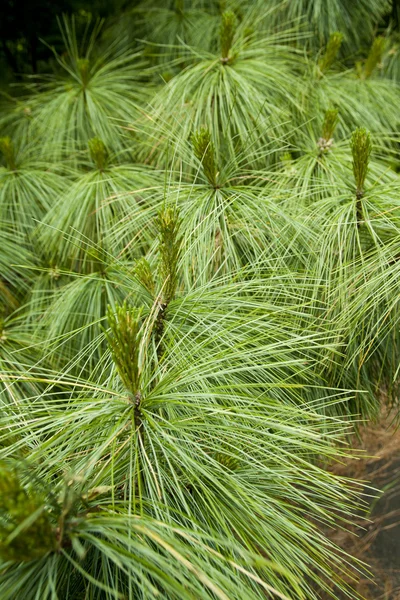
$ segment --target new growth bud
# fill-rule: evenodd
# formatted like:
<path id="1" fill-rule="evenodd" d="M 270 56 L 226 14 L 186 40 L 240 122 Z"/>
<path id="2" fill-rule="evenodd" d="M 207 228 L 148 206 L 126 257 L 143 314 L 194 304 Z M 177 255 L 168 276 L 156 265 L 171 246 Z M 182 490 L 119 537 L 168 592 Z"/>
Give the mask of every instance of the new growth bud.
<path id="1" fill-rule="evenodd" d="M 145 258 L 141 258 L 136 262 L 134 273 L 138 280 L 149 293 L 154 297 L 155 291 L 155 284 L 152 270 L 148 262 Z"/>
<path id="2" fill-rule="evenodd" d="M 319 148 L 321 153 L 328 152 L 332 147 L 334 141 L 333 136 L 338 120 L 338 109 L 332 109 L 326 111 L 324 120 L 322 128 L 322 135 L 319 139 L 317 144 Z"/>
<path id="3" fill-rule="evenodd" d="M 168 208 L 159 213 L 158 219 L 159 239 L 159 245 L 158 249 L 159 255 L 159 272 L 162 283 L 162 302 L 166 307 L 175 296 L 178 280 L 178 264 L 180 256 L 181 237 L 179 235 L 180 221 L 178 213 L 175 209 Z"/>
<path id="4" fill-rule="evenodd" d="M 122 306 L 116 305 L 115 312 L 108 306 L 107 318 L 110 331 L 106 333 L 106 337 L 112 356 L 115 365 L 122 382 L 128 391 L 135 397 L 139 392 L 140 382 L 139 355 L 141 338 L 142 338 L 140 328 L 141 310 L 133 308 L 128 308 L 126 302 Z"/>
<path id="5" fill-rule="evenodd" d="M 182 17 L 184 14 L 184 0 L 175 0 L 175 10 L 178 15 Z"/>
<path id="6" fill-rule="evenodd" d="M 219 463 L 228 470 L 230 471 L 234 471 L 238 469 L 239 467 L 239 461 L 234 457 L 227 454 L 220 452 L 215 453 L 215 458 L 217 461 Z"/>
<path id="7" fill-rule="evenodd" d="M 321 74 L 325 74 L 330 68 L 335 61 L 340 49 L 343 39 L 343 34 L 339 32 L 335 32 L 330 35 L 325 51 L 320 58 L 318 64 Z"/>
<path id="8" fill-rule="evenodd" d="M 90 67 L 89 60 L 86 58 L 81 58 L 77 60 L 77 65 L 83 86 L 84 88 L 88 84 L 90 77 L 90 72 L 89 74 Z"/>
<path id="9" fill-rule="evenodd" d="M 195 155 L 202 163 L 204 173 L 211 185 L 215 188 L 217 187 L 217 182 L 218 170 L 215 158 L 214 146 L 211 139 L 211 135 L 208 129 L 203 127 L 192 136 L 193 147 Z"/>
<path id="10" fill-rule="evenodd" d="M 365 78 L 369 78 L 382 60 L 383 53 L 385 44 L 385 38 L 379 35 L 374 41 L 372 45 L 364 67 L 364 74 Z"/>
<path id="11" fill-rule="evenodd" d="M 351 144 L 353 160 L 353 170 L 356 186 L 356 196 L 360 199 L 364 194 L 364 185 L 368 170 L 370 156 L 372 147 L 370 133 L 364 128 L 358 128 L 353 132 L 352 137 Z"/>
<path id="12" fill-rule="evenodd" d="M 108 152 L 105 145 L 101 139 L 96 136 L 88 141 L 90 155 L 96 166 L 99 171 L 104 171 L 107 165 L 108 159 Z"/>
<path id="13" fill-rule="evenodd" d="M 222 14 L 222 20 L 220 28 L 221 61 L 226 65 L 229 61 L 230 55 L 230 51 L 232 47 L 233 41 L 236 31 L 237 22 L 235 14 L 231 11 L 227 11 Z"/>

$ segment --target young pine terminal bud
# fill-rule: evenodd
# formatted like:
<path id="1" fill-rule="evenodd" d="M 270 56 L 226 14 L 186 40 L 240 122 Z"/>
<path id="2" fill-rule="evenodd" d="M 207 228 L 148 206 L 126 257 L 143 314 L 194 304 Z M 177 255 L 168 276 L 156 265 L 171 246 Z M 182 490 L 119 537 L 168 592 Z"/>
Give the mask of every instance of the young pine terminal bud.
<path id="1" fill-rule="evenodd" d="M 332 146 L 334 141 L 333 136 L 338 120 L 338 109 L 332 109 L 326 111 L 324 120 L 322 128 L 322 135 L 319 139 L 317 143 L 321 153 L 325 153 L 329 151 Z"/>
<path id="2" fill-rule="evenodd" d="M 356 186 L 356 195 L 359 200 L 364 194 L 364 185 L 368 170 L 370 156 L 372 147 L 370 133 L 364 128 L 357 128 L 352 135 L 351 145 L 353 160 L 353 170 Z"/>
<path id="3" fill-rule="evenodd" d="M 175 295 L 178 283 L 178 264 L 180 256 L 182 238 L 179 236 L 180 222 L 178 212 L 174 209 L 170 208 L 166 208 L 158 215 L 159 243 L 158 249 L 159 257 L 159 273 L 162 284 L 162 304 L 166 308 Z"/>
<path id="4" fill-rule="evenodd" d="M 184 0 L 175 0 L 175 11 L 179 16 L 183 17 L 184 15 Z"/>
<path id="5" fill-rule="evenodd" d="M 385 38 L 379 35 L 374 41 L 372 45 L 364 67 L 364 74 L 365 78 L 369 78 L 382 60 L 383 53 L 385 44 Z"/>
<path id="6" fill-rule="evenodd" d="M 239 461 L 234 457 L 228 454 L 226 454 L 222 452 L 217 452 L 214 456 L 218 463 L 220 463 L 226 469 L 230 471 L 234 471 L 238 469 L 239 467 Z"/>
<path id="7" fill-rule="evenodd" d="M 218 169 L 215 158 L 214 146 L 212 142 L 210 132 L 204 126 L 199 130 L 193 134 L 192 139 L 193 147 L 195 155 L 202 163 L 204 173 L 210 183 L 214 188 L 218 187 L 217 181 Z"/>
<path id="8" fill-rule="evenodd" d="M 108 159 L 108 153 L 104 143 L 100 138 L 94 137 L 88 141 L 90 155 L 92 159 L 96 165 L 97 169 L 102 172 L 106 168 Z"/>
<path id="9" fill-rule="evenodd" d="M 77 65 L 78 69 L 81 79 L 83 87 L 86 87 L 89 81 L 90 77 L 90 67 L 89 60 L 86 58 L 81 58 L 77 60 Z"/>
<path id="10" fill-rule="evenodd" d="M 222 14 L 222 20 L 220 30 L 221 59 L 225 65 L 229 62 L 230 55 L 230 51 L 232 47 L 233 41 L 236 31 L 237 22 L 235 14 L 231 11 L 227 11 Z"/>
<path id="11" fill-rule="evenodd" d="M 343 34 L 339 32 L 336 32 L 331 34 L 326 47 L 325 51 L 320 58 L 318 64 L 321 74 L 325 74 L 330 68 L 336 59 L 340 49 L 343 39 Z"/>
<path id="12" fill-rule="evenodd" d="M 107 318 L 110 331 L 106 333 L 106 337 L 112 356 L 115 365 L 122 382 L 128 391 L 136 398 L 139 392 L 140 382 L 139 356 L 141 337 L 140 327 L 141 311 L 134 308 L 128 308 L 126 302 L 122 306 L 116 305 L 115 312 L 108 306 Z"/>
<path id="13" fill-rule="evenodd" d="M 137 278 L 143 287 L 153 296 L 155 295 L 155 284 L 152 270 L 149 263 L 145 258 L 142 258 L 137 261 L 135 266 L 134 273 Z"/>

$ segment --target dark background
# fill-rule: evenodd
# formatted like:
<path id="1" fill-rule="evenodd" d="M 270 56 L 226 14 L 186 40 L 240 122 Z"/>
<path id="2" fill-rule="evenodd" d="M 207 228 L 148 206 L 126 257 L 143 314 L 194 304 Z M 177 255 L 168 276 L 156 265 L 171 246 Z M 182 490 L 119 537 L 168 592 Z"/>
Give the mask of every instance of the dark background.
<path id="1" fill-rule="evenodd" d="M 0 0 L 0 82 L 4 83 L 8 81 L 18 79 L 20 74 L 33 74 L 46 70 L 46 63 L 53 53 L 42 40 L 60 51 L 62 43 L 57 20 L 63 14 L 75 14 L 77 18 L 87 19 L 89 14 L 94 18 L 107 18 L 116 16 L 128 8 L 133 7 L 139 3 L 134 0 L 93 0 L 89 1 L 71 0 Z"/>

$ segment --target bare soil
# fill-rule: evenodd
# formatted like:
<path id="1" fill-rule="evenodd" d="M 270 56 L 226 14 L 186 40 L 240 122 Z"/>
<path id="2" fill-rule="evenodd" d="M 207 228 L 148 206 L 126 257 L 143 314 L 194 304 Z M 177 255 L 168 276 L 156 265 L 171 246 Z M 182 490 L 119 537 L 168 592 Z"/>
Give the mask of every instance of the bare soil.
<path id="1" fill-rule="evenodd" d="M 394 421 L 394 415 L 385 409 L 379 424 L 370 424 L 360 431 L 360 437 L 355 449 L 363 451 L 361 458 L 349 460 L 332 468 L 335 473 L 367 482 L 384 492 L 374 497 L 369 497 L 369 522 L 361 518 L 352 531 L 346 532 L 337 530 L 330 534 L 331 539 L 351 554 L 370 565 L 373 576 L 372 581 L 362 575 L 355 588 L 367 600 L 400 600 L 400 425 Z"/>

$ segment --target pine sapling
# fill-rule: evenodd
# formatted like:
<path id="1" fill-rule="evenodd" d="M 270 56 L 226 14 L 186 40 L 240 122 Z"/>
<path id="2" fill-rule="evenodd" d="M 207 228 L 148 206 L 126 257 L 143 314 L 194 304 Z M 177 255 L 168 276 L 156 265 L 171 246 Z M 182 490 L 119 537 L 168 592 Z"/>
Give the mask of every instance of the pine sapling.
<path id="1" fill-rule="evenodd" d="M 204 173 L 210 184 L 216 189 L 218 188 L 218 168 L 216 162 L 214 145 L 211 139 L 211 135 L 208 129 L 203 127 L 193 134 L 192 139 L 193 147 L 195 156 L 201 161 Z"/>
<path id="2" fill-rule="evenodd" d="M 237 22 L 234 12 L 230 11 L 225 11 L 222 15 L 222 20 L 220 30 L 221 59 L 222 64 L 228 64 L 232 57 L 230 53 L 232 46 L 234 37 L 236 32 Z"/>
<path id="3" fill-rule="evenodd" d="M 320 76 L 326 73 L 332 66 L 336 59 L 342 44 L 343 38 L 343 34 L 339 32 L 335 32 L 330 35 L 325 51 L 320 58 L 318 62 L 319 72 L 320 70 Z"/>
<path id="4" fill-rule="evenodd" d="M 107 165 L 108 159 L 108 154 L 106 146 L 100 138 L 94 137 L 88 141 L 90 155 L 96 166 L 99 171 L 102 172 L 104 171 Z"/>
<path id="5" fill-rule="evenodd" d="M 370 133 L 364 128 L 358 128 L 353 133 L 351 143 L 353 162 L 353 170 L 356 186 L 356 199 L 357 221 L 359 226 L 363 218 L 362 204 L 361 201 L 364 195 L 364 186 L 368 170 L 370 156 L 372 147 Z"/>

